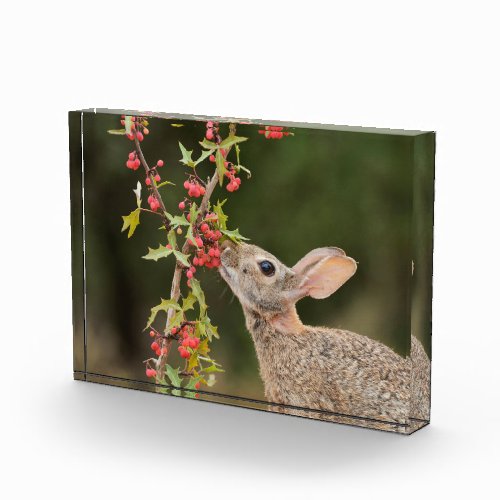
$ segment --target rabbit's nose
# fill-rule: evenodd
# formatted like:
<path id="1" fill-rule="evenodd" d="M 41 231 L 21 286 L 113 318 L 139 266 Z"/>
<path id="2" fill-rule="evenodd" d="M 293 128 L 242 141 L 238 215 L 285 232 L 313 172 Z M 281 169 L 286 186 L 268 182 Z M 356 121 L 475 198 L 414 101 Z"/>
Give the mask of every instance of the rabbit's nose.
<path id="1" fill-rule="evenodd" d="M 221 243 L 220 247 L 222 251 L 223 251 L 228 248 L 232 248 L 231 249 L 235 247 L 235 245 L 231 240 L 227 239 Z"/>

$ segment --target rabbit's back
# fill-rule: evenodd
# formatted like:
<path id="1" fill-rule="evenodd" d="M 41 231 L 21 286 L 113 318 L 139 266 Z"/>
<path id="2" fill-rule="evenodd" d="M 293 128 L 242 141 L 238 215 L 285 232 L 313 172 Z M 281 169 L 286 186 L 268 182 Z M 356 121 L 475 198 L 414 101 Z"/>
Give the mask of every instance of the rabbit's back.
<path id="1" fill-rule="evenodd" d="M 412 384 L 421 387 L 425 386 L 412 379 L 412 360 L 401 356 L 385 345 L 369 338 L 346 330 L 307 327 L 303 332 L 286 335 L 276 333 L 271 330 L 263 332 L 255 338 L 262 376 L 268 400 L 282 404 L 391 421 L 405 422 L 410 414 Z M 426 356 L 423 349 L 418 354 Z"/>

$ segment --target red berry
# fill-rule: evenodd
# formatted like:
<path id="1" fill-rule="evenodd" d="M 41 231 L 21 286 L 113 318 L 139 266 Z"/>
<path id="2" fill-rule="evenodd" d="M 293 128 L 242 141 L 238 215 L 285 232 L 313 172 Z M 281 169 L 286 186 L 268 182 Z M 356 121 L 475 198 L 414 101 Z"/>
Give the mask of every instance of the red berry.
<path id="1" fill-rule="evenodd" d="M 209 229 L 209 225 L 207 223 L 203 223 L 200 228 L 203 233 L 206 233 Z"/>
<path id="2" fill-rule="evenodd" d="M 195 338 L 190 338 L 189 341 L 189 347 L 192 347 L 190 348 L 195 349 L 197 346 L 198 345 Z"/>
<path id="3" fill-rule="evenodd" d="M 186 180 L 183 185 L 185 189 L 190 189 L 191 184 L 190 183 L 188 180 Z"/>
<path id="4" fill-rule="evenodd" d="M 221 257 L 220 256 L 220 251 L 217 247 L 214 251 L 214 256 L 217 258 Z"/>
<path id="5" fill-rule="evenodd" d="M 198 257 L 194 257 L 193 259 L 193 263 L 196 267 L 199 263 L 199 261 Z"/>
<path id="6" fill-rule="evenodd" d="M 154 337 L 156 335 L 154 331 L 152 329 L 149 333 L 150 337 Z"/>
<path id="7" fill-rule="evenodd" d="M 161 180 L 161 178 L 159 174 L 156 174 L 154 178 L 156 182 L 160 182 Z"/>
<path id="8" fill-rule="evenodd" d="M 144 135 L 148 135 L 149 133 L 149 129 L 148 129 L 145 127 L 144 126 L 143 131 Z"/>
<path id="9" fill-rule="evenodd" d="M 168 352 L 168 348 L 166 347 L 162 347 L 161 349 L 161 353 L 162 355 L 166 355 Z"/>
<path id="10" fill-rule="evenodd" d="M 226 187 L 227 191 L 232 192 L 234 191 L 234 188 L 232 182 L 230 183 L 228 183 Z"/>
<path id="11" fill-rule="evenodd" d="M 180 210 L 184 210 L 185 208 L 185 202 L 181 201 L 183 202 L 180 202 L 178 206 Z"/>
<path id="12" fill-rule="evenodd" d="M 187 271 L 186 275 L 189 279 L 193 278 L 193 272 L 189 270 L 190 271 Z"/>
<path id="13" fill-rule="evenodd" d="M 190 221 L 191 219 L 191 215 L 189 212 L 186 217 L 187 221 Z"/>
<path id="14" fill-rule="evenodd" d="M 150 186 L 151 184 L 151 180 L 148 176 L 145 180 L 146 185 Z"/>
<path id="15" fill-rule="evenodd" d="M 206 125 L 207 129 L 209 128 L 213 128 L 213 123 L 212 121 L 208 121 Z"/>
<path id="16" fill-rule="evenodd" d="M 177 329 L 178 328 L 174 327 L 171 329 L 171 332 L 174 336 L 177 332 Z"/>
<path id="17" fill-rule="evenodd" d="M 137 139 L 140 141 L 138 142 L 142 142 L 144 138 L 143 134 L 139 131 L 136 133 Z"/>
<path id="18" fill-rule="evenodd" d="M 202 246 L 203 248 L 203 242 L 201 238 L 200 237 L 196 237 L 195 241 L 196 241 L 197 246 L 201 248 Z"/>
<path id="19" fill-rule="evenodd" d="M 201 384 L 200 382 L 196 382 L 194 386 L 196 390 L 200 389 Z"/>
<path id="20" fill-rule="evenodd" d="M 155 352 L 157 356 L 161 356 L 161 350 L 159 347 Z"/>
<path id="21" fill-rule="evenodd" d="M 183 348 L 181 348 L 180 353 L 181 357 L 186 359 L 190 357 L 190 352 Z"/>
<path id="22" fill-rule="evenodd" d="M 220 150 L 223 157 L 225 158 L 227 155 L 227 151 L 226 149 L 222 149 Z"/>
<path id="23" fill-rule="evenodd" d="M 157 161 L 157 166 L 159 167 L 163 167 L 164 165 L 163 159 L 162 161 L 161 159 Z"/>
<path id="24" fill-rule="evenodd" d="M 141 163 L 139 159 L 137 157 L 134 161 L 134 170 L 137 170 L 140 166 Z"/>
<path id="25" fill-rule="evenodd" d="M 204 186 L 200 186 L 199 189 L 200 195 L 204 195 L 206 191 Z"/>
<path id="26" fill-rule="evenodd" d="M 208 140 L 212 140 L 214 136 L 213 131 L 210 127 L 209 129 L 207 129 L 206 133 L 206 137 Z"/>
<path id="27" fill-rule="evenodd" d="M 129 154 L 128 156 L 129 160 L 135 160 L 135 153 L 136 155 L 135 151 L 130 153 Z"/>
<path id="28" fill-rule="evenodd" d="M 210 248 L 208 252 L 208 253 L 210 257 L 214 257 L 215 255 L 215 250 L 214 248 Z"/>
<path id="29" fill-rule="evenodd" d="M 209 156 L 209 161 L 213 163 L 217 162 L 216 161 L 216 159 L 214 155 L 213 154 Z"/>
<path id="30" fill-rule="evenodd" d="M 159 349 L 159 345 L 155 340 L 151 345 L 151 348 L 153 351 L 157 351 L 155 350 Z"/>
<path id="31" fill-rule="evenodd" d="M 172 246 L 169 242 L 166 246 L 166 248 L 172 250 Z"/>
<path id="32" fill-rule="evenodd" d="M 135 164 L 134 161 L 130 160 L 129 159 L 126 163 L 127 168 L 132 169 L 134 169 Z"/>
<path id="33" fill-rule="evenodd" d="M 184 347 L 189 347 L 190 345 L 190 338 L 186 337 L 186 339 L 185 337 L 181 344 Z"/>
<path id="34" fill-rule="evenodd" d="M 146 371 L 146 376 L 149 377 L 155 377 L 157 372 L 155 371 L 157 370 L 147 368 Z"/>

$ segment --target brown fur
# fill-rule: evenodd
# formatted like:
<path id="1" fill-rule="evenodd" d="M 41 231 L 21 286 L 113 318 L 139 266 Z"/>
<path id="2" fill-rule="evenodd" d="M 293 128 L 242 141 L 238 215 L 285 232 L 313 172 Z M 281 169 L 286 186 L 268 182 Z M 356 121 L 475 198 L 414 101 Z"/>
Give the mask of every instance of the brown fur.
<path id="1" fill-rule="evenodd" d="M 267 401 L 293 407 L 333 412 L 347 416 L 359 416 L 384 422 L 394 422 L 411 426 L 411 419 L 429 420 L 430 399 L 430 362 L 421 344 L 415 337 L 411 336 L 411 356 L 406 358 L 400 356 L 387 346 L 368 337 L 344 330 L 303 325 L 296 312 L 295 302 L 305 296 L 324 298 L 341 286 L 356 271 L 356 263 L 338 248 L 331 247 L 313 250 L 292 268 L 288 268 L 269 253 L 253 245 L 226 243 L 222 256 L 221 274 L 241 302 L 246 320 L 246 325 L 254 341 Z M 269 277 L 264 275 L 259 267 L 261 260 L 267 260 L 275 266 L 275 274 Z M 360 424 L 360 422 L 337 416 L 334 420 Z M 285 410 L 289 413 L 302 414 L 300 410 Z"/>

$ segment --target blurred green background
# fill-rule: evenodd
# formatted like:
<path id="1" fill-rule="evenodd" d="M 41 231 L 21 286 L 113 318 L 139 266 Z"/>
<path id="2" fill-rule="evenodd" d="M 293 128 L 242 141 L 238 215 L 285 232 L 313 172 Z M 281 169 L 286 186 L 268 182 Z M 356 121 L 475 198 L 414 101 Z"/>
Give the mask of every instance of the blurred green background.
<path id="1" fill-rule="evenodd" d="M 323 300 L 303 299 L 297 306 L 303 323 L 348 329 L 381 341 L 403 355 L 408 354 L 411 304 L 410 289 L 412 250 L 411 232 L 415 136 L 296 128 L 294 134 L 281 140 L 265 140 L 257 125 L 237 124 L 237 135 L 249 137 L 241 146 L 241 163 L 251 169 L 253 176 L 248 181 L 243 174 L 241 189 L 233 194 L 217 187 L 212 200 L 229 198 L 225 208 L 231 228 L 239 228 L 241 233 L 291 266 L 311 249 L 323 246 L 338 246 L 359 263 L 357 274 L 330 298 Z M 143 168 L 134 172 L 125 167 L 128 153 L 135 148 L 126 137 L 109 135 L 106 130 L 120 128 L 119 115 L 84 113 L 83 133 L 85 196 L 87 317 L 87 371 L 145 381 L 143 361 L 150 356 L 150 338 L 143 330 L 151 307 L 168 297 L 173 270 L 174 259 L 163 259 L 157 262 L 142 259 L 148 248 L 166 242 L 166 233 L 158 230 L 158 218 L 142 213 L 140 224 L 131 240 L 121 230 L 122 218 L 136 207 L 133 191 L 139 179 L 144 184 Z M 206 295 L 213 324 L 218 325 L 221 339 L 212 343 L 212 356 L 224 366 L 225 372 L 218 374 L 216 385 L 209 390 L 248 398 L 265 399 L 251 336 L 246 331 L 239 302 L 215 271 L 198 271 Z M 166 163 L 160 171 L 162 178 L 175 182 L 177 187 L 163 188 L 165 204 L 171 213 L 178 212 L 177 205 L 186 192 L 182 189 L 186 168 L 180 164 L 179 140 L 198 157 L 206 123 L 151 118 L 150 133 L 142 144 L 144 155 L 152 165 L 160 158 Z M 432 253 L 426 252 L 421 309 L 424 316 L 430 314 L 429 294 Z M 201 177 L 211 176 L 214 167 L 208 160 L 197 168 Z M 425 347 L 429 350 L 430 337 L 425 319 L 422 329 Z M 175 349 L 168 361 L 174 366 L 181 365 Z M 417 229 L 429 236 L 432 232 L 432 222 Z M 227 135 L 228 125 L 221 124 L 222 136 Z M 171 123 L 184 123 L 183 127 L 173 127 Z"/>

